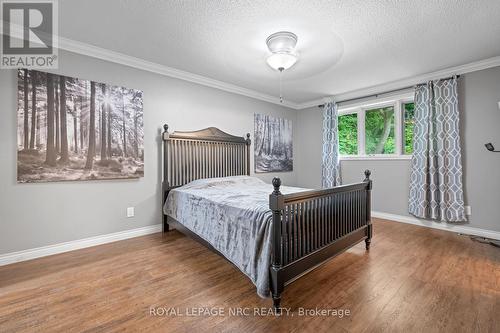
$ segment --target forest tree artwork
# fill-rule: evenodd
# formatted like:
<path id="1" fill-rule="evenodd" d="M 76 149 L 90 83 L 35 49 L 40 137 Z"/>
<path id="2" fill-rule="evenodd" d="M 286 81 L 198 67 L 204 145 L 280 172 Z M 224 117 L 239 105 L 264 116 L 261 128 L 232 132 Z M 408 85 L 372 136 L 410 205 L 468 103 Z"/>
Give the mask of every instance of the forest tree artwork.
<path id="1" fill-rule="evenodd" d="M 255 142 L 254 147 L 254 154 L 255 172 L 278 172 L 293 171 L 293 155 L 292 132 L 292 121 L 284 118 L 275 118 L 267 115 L 255 114 L 254 119 Z"/>
<path id="2" fill-rule="evenodd" d="M 18 73 L 18 103 L 17 118 L 18 122 L 17 177 L 18 182 L 38 182 L 133 178 L 144 177 L 143 120 L 143 91 L 32 70 L 20 69 Z"/>

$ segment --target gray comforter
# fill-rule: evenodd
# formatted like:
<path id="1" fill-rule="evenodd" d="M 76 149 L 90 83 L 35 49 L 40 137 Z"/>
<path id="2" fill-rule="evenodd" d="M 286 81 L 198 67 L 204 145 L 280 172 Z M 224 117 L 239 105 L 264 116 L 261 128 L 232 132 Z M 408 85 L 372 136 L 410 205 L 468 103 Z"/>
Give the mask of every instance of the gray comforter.
<path id="1" fill-rule="evenodd" d="M 258 295 L 262 297 L 269 297 L 269 269 L 271 257 L 271 244 L 272 214 L 269 208 L 269 195 L 273 190 L 272 185 L 265 183 L 258 178 L 246 176 L 235 176 L 222 178 L 200 179 L 171 191 L 164 205 L 164 213 L 173 218 L 209 243 L 242 271 L 256 285 Z M 305 189 L 283 186 L 280 191 L 284 194 L 307 190 Z"/>

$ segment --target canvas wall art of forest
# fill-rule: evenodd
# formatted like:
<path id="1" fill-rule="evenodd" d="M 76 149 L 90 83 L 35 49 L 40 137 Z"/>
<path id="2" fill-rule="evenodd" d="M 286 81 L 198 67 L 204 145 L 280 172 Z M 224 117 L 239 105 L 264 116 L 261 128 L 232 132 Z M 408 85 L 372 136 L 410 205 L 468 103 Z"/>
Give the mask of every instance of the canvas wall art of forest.
<path id="1" fill-rule="evenodd" d="M 143 121 L 143 91 L 32 70 L 20 69 L 18 73 L 18 99 L 17 118 L 18 122 L 17 177 L 18 182 L 41 182 L 136 178 L 143 177 L 144 172 Z"/>
<path id="2" fill-rule="evenodd" d="M 293 171 L 293 153 L 292 130 L 292 121 L 284 118 L 275 118 L 271 116 L 259 114 L 254 114 L 254 131 L 255 136 L 254 153 L 255 172 L 282 172 Z"/>

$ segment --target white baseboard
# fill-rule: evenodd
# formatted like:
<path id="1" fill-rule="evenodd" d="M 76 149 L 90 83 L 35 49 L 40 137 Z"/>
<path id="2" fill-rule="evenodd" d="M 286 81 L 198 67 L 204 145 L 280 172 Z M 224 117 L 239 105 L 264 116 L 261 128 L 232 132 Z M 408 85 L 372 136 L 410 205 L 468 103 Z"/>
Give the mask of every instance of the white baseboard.
<path id="1" fill-rule="evenodd" d="M 155 233 L 163 231 L 161 223 L 156 225 L 153 225 L 129 230 L 103 235 L 82 239 L 62 243 L 26 250 L 0 255 L 0 266 L 47 256 L 99 245 L 127 239 Z"/>
<path id="2" fill-rule="evenodd" d="M 162 224 L 155 225 L 98 236 L 67 242 L 0 255 L 0 266 L 6 265 L 47 256 L 66 252 L 132 238 L 159 232 L 162 232 Z M 413 217 L 393 214 L 382 212 L 372 211 L 372 217 L 437 229 L 458 233 L 483 237 L 493 239 L 500 240 L 500 232 L 496 231 L 446 223 L 442 223 L 423 220 Z"/>
<path id="3" fill-rule="evenodd" d="M 415 217 L 399 215 L 382 212 L 372 211 L 372 217 L 377 218 L 416 225 L 453 232 L 458 233 L 470 235 L 478 236 L 491 239 L 500 240 L 500 232 L 491 230 L 476 228 L 467 226 L 448 223 L 440 222 L 436 222 L 425 220 L 419 219 Z"/>

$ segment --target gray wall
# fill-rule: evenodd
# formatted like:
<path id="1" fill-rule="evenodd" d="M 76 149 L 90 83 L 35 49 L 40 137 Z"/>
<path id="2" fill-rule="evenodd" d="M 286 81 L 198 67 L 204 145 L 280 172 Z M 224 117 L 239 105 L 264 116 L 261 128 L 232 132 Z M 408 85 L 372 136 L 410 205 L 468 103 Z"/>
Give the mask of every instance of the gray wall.
<path id="1" fill-rule="evenodd" d="M 493 142 L 500 150 L 500 111 L 497 106 L 500 99 L 500 67 L 494 68 L 467 74 L 461 77 L 459 85 L 463 156 L 466 205 L 471 205 L 472 212 L 468 225 L 472 227 L 500 231 L 500 222 L 498 211 L 500 200 L 500 154 L 489 153 L 483 145 L 488 142 Z M 407 207 L 410 169 L 410 160 L 377 160 L 353 161 L 341 161 L 341 170 L 344 183 L 358 182 L 363 178 L 363 170 L 371 169 L 374 181 L 373 210 L 382 212 L 409 216 Z M 319 187 L 321 183 L 321 128 L 322 114 L 319 108 L 315 107 L 299 112 L 297 116 L 298 130 L 297 153 L 299 157 L 297 165 L 298 185 L 305 187 Z"/>
<path id="2" fill-rule="evenodd" d="M 12 70 L 0 70 L 0 108 L 2 115 L 0 132 L 0 254 L 126 230 L 160 223 L 161 143 L 158 139 L 162 123 L 169 123 L 171 130 L 195 130 L 211 126 L 217 127 L 229 133 L 243 136 L 248 132 L 253 133 L 253 113 L 262 113 L 291 119 L 296 127 L 296 111 L 268 103 L 175 79 L 95 59 L 61 51 L 60 55 L 60 74 L 144 90 L 145 173 L 145 177 L 138 180 L 127 180 L 25 184 L 16 184 L 16 72 Z M 296 172 L 278 174 L 286 185 L 296 185 Z M 135 218 L 126 218 L 127 206 L 135 206 Z M 273 174 L 258 175 L 266 181 L 272 180 Z M 294 133 L 294 143 L 299 141 Z"/>
<path id="3" fill-rule="evenodd" d="M 294 122 L 294 154 L 295 172 L 279 174 L 285 184 L 319 188 L 321 183 L 321 112 L 318 108 L 296 111 L 237 95 L 95 59 L 61 51 L 59 74 L 78 77 L 144 90 L 145 132 L 145 177 L 139 180 L 76 182 L 36 184 L 16 184 L 16 71 L 0 70 L 0 109 L 3 113 L 0 132 L 0 254 L 152 225 L 160 222 L 161 143 L 159 139 L 161 124 L 168 123 L 173 130 L 195 130 L 213 125 L 233 134 L 253 133 L 253 112 L 289 118 Z M 500 146 L 500 111 L 497 106 L 500 96 L 500 67 L 462 76 L 460 85 L 465 168 L 466 200 L 472 207 L 470 226 L 499 231 L 500 224 L 496 210 L 500 196 L 500 154 L 487 153 L 482 144 L 490 141 Z M 345 161 L 341 163 L 344 182 L 355 182 L 363 179 L 363 169 L 372 169 L 374 182 L 373 210 L 407 216 L 407 201 L 409 170 L 409 161 Z M 127 206 L 136 206 L 136 216 L 130 219 L 125 216 Z M 269 182 L 275 174 L 257 175 Z"/>

